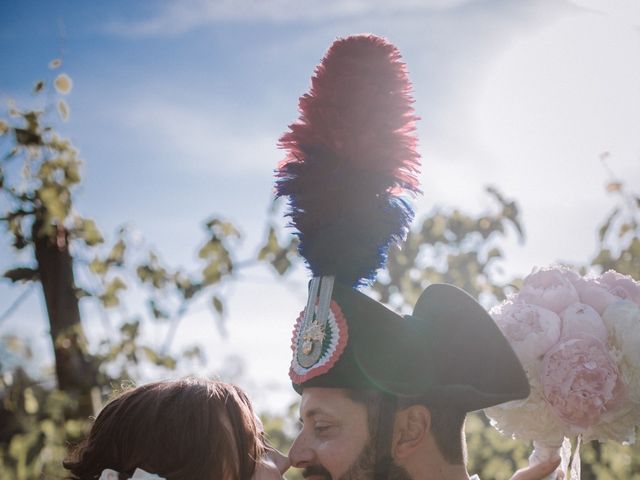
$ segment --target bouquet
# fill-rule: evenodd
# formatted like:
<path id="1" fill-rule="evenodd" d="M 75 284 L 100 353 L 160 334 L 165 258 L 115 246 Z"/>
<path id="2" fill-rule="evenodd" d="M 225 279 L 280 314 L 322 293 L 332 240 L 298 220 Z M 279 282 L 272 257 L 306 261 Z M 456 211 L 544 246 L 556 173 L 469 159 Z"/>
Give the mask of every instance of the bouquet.
<path id="1" fill-rule="evenodd" d="M 571 478 L 579 478 L 579 446 L 581 441 L 610 440 L 627 443 L 635 442 L 635 428 L 640 422 L 640 282 L 611 270 L 597 277 L 583 277 L 565 267 L 552 267 L 535 271 L 525 278 L 521 290 L 493 309 L 490 313 L 510 343 L 525 369 L 531 385 L 531 394 L 527 399 L 503 404 L 486 410 L 493 426 L 503 433 L 519 439 L 533 441 L 534 450 L 529 462 L 534 464 L 558 454 L 562 457 L 561 469 L 566 469 L 571 450 L 569 439 L 577 439 Z"/>

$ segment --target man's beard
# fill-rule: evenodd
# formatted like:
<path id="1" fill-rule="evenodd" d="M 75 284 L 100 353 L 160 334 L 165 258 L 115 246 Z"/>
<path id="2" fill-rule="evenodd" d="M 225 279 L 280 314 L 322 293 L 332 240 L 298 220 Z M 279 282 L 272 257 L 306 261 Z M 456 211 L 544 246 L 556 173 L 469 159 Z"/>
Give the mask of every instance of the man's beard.
<path id="1" fill-rule="evenodd" d="M 363 449 L 346 473 L 336 480 L 372 480 L 375 475 L 375 450 L 368 441 Z M 399 466 L 391 459 L 387 477 L 388 480 L 412 480 L 408 474 L 405 469 Z M 333 480 L 331 475 L 322 465 L 313 465 L 305 468 L 302 474 L 305 478 L 312 475 L 322 476 L 327 480 Z"/>

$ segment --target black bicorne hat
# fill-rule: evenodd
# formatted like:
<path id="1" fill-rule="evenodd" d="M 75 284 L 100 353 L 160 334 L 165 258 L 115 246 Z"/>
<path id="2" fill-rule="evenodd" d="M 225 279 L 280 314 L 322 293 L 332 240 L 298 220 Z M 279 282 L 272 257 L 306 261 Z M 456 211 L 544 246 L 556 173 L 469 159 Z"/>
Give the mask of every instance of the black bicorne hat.
<path id="1" fill-rule="evenodd" d="M 452 285 L 436 284 L 428 286 L 419 299 L 412 315 L 403 317 L 357 290 L 335 283 L 330 318 L 321 345 L 316 346 L 323 354 L 312 366 L 302 367 L 299 356 L 304 336 L 300 320 L 294 332 L 292 365 L 290 373 L 294 387 L 300 394 L 304 388 L 315 387 L 362 389 L 374 389 L 400 397 L 419 397 L 436 398 L 467 412 L 484 408 L 512 400 L 524 398 L 529 395 L 529 384 L 521 365 L 509 344 L 485 309 L 464 291 Z"/>

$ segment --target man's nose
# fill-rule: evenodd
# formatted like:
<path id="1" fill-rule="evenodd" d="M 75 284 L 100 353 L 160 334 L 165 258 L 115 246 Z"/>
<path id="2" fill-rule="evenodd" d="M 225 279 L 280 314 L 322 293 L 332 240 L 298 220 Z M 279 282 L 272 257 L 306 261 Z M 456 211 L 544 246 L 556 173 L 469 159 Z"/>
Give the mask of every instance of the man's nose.
<path id="1" fill-rule="evenodd" d="M 303 434 L 301 432 L 295 440 L 289 451 L 289 458 L 291 465 L 297 468 L 303 468 L 314 463 L 314 451 L 308 444 Z"/>

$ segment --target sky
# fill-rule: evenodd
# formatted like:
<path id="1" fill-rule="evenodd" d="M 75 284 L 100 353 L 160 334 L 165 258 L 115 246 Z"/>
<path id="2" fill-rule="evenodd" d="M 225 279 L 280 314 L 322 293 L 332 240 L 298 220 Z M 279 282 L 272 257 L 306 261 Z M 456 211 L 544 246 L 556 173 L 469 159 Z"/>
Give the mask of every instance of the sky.
<path id="1" fill-rule="evenodd" d="M 74 80 L 68 100 L 72 115 L 60 130 L 74 142 L 84 162 L 83 181 L 75 199 L 78 211 L 96 221 L 109 241 L 120 224 L 127 224 L 170 265 L 197 266 L 196 251 L 204 237 L 202 223 L 213 214 L 235 222 L 243 234 L 239 260 L 254 256 L 264 235 L 273 188 L 273 170 L 284 153 L 277 149 L 277 139 L 297 117 L 297 100 L 308 88 L 312 71 L 335 38 L 367 31 L 386 37 L 400 49 L 413 84 L 422 170 L 420 177 L 424 195 L 415 201 L 418 219 L 438 205 L 479 213 L 492 205 L 483 188 L 492 184 L 519 203 L 528 239 L 520 245 L 512 235 L 504 267 L 514 274 L 526 275 L 532 268 L 560 261 L 583 263 L 596 252 L 596 229 L 615 203 L 604 190 L 609 176 L 599 157 L 609 151 L 608 167 L 636 193 L 640 189 L 640 7 L 634 0 L 395 0 L 296 1 L 292 0 L 181 0 L 87 2 L 62 0 L 54 2 L 21 1 L 5 4 L 0 22 L 0 103 L 12 98 L 21 106 L 34 103 L 29 91 L 37 79 L 52 75 L 46 66 L 54 58 L 63 58 L 62 70 Z M 231 368 L 234 358 L 242 357 L 243 369 L 237 381 L 248 390 L 259 408 L 275 408 L 294 397 L 287 378 L 292 325 L 305 301 L 307 273 L 299 267 L 281 283 L 264 267 L 246 269 L 223 293 L 228 300 L 224 339 L 207 304 L 195 304 L 182 322 L 174 342 L 175 350 L 198 341 L 205 349 L 209 364 L 192 369 L 209 374 Z M 38 356 L 51 359 L 42 295 L 36 289 L 0 327 L 0 334 L 14 333 L 30 337 Z M 92 306 L 83 304 L 83 320 L 91 339 L 108 333 Z M 0 237 L 0 268 L 4 269 L 26 259 L 10 249 L 7 238 Z M 0 314 L 23 290 L 0 281 Z M 162 342 L 164 329 L 146 331 L 149 342 Z M 133 314 L 139 307 L 134 291 L 128 303 Z"/>

